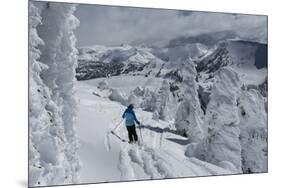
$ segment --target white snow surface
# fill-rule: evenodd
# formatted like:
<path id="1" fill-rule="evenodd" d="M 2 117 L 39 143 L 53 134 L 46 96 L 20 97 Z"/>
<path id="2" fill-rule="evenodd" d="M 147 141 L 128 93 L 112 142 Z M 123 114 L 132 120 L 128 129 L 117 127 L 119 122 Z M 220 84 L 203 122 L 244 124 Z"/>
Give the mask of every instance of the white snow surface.
<path id="1" fill-rule="evenodd" d="M 177 135 L 170 124 L 161 120 L 156 121 L 152 119 L 152 112 L 143 111 L 139 108 L 135 109 L 137 117 L 142 124 L 143 128 L 141 130 L 137 129 L 137 133 L 141 144 L 130 144 L 121 141 L 118 137 L 127 140 L 127 132 L 121 118 L 122 114 L 126 107 L 118 102 L 112 101 L 106 96 L 101 96 L 93 95 L 92 91 L 97 90 L 99 79 L 89 81 L 81 81 L 77 83 L 77 95 L 79 99 L 79 105 L 77 124 L 77 129 L 81 144 L 79 152 L 80 159 L 83 164 L 80 173 L 81 183 L 105 182 L 135 180 L 173 178 L 178 177 L 187 177 L 212 175 L 233 174 L 233 171 L 225 169 L 203 161 L 193 157 L 188 158 L 185 154 L 186 146 L 190 143 L 187 138 Z M 116 80 L 123 79 L 126 83 L 130 82 L 130 88 L 135 81 L 135 87 L 139 79 L 133 79 L 133 76 L 125 78 L 121 76 L 119 78 L 115 77 L 107 79 L 109 87 L 117 87 Z M 118 84 L 120 91 L 129 96 L 130 89 L 126 88 L 122 88 Z M 113 128 L 117 136 L 110 133 Z M 158 81 L 154 80 L 149 84 L 152 84 Z M 148 79 L 142 82 L 147 83 Z"/>

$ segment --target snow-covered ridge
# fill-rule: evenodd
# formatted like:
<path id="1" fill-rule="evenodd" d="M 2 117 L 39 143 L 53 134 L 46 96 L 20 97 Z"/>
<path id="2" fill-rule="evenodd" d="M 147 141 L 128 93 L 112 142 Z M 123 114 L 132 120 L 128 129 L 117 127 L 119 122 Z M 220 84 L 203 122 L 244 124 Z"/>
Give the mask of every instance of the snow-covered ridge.
<path id="1" fill-rule="evenodd" d="M 157 47 L 134 46 L 128 45 L 109 47 L 99 45 L 79 48 L 79 62 L 78 67 L 76 70 L 78 80 L 84 80 L 109 76 L 116 76 L 122 74 L 139 74 L 147 76 L 151 75 L 156 76 L 163 76 L 163 77 L 176 74 L 177 69 L 181 69 L 181 64 L 190 59 L 193 61 L 197 61 L 213 50 L 201 43 L 186 43 L 186 44 L 161 48 Z"/>
<path id="2" fill-rule="evenodd" d="M 88 47 L 79 49 L 79 65 L 77 69 L 77 80 L 84 80 L 103 77 L 120 75 L 121 74 L 135 73 L 137 72 L 143 75 L 148 74 L 152 74 L 151 69 L 160 69 L 160 67 L 164 62 L 150 52 L 150 49 L 146 48 L 138 47 L 134 47 L 127 45 L 120 46 L 112 47 L 96 46 Z M 150 69 L 148 66 L 152 66 Z"/>

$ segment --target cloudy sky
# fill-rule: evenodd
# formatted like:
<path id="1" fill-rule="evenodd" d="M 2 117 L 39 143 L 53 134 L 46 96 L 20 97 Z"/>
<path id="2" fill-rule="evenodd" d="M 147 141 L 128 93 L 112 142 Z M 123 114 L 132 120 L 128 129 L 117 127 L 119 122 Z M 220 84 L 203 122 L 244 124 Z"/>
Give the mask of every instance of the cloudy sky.
<path id="1" fill-rule="evenodd" d="M 204 12 L 184 11 L 171 10 L 153 9 L 136 8 L 93 5 L 79 5 L 76 12 L 76 16 L 80 21 L 80 27 L 75 30 L 78 41 L 78 46 L 85 46 L 97 44 L 108 45 L 118 45 L 124 43 L 132 43 L 159 44 L 164 43 L 173 38 L 180 36 L 189 36 L 204 33 L 208 33 L 217 31 L 230 30 L 237 32 L 240 36 L 244 37 L 257 38 L 258 40 L 265 41 L 267 40 L 267 20 L 266 16 L 241 15 L 235 14 L 211 13 Z"/>

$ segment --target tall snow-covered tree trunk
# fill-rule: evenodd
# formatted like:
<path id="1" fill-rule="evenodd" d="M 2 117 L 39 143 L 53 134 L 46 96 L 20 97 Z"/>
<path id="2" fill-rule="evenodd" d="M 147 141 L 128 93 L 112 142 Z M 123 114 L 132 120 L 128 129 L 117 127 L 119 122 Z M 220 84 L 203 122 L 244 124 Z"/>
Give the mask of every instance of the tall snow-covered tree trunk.
<path id="1" fill-rule="evenodd" d="M 45 83 L 46 80 L 42 79 L 42 71 L 49 71 L 49 66 L 37 60 L 42 54 L 38 48 L 38 45 L 46 45 L 38 35 L 36 28 L 38 24 L 41 24 L 41 18 L 39 15 L 38 9 L 30 2 L 29 17 L 29 98 L 29 163 L 29 186 L 44 185 L 51 185 L 62 184 L 70 181 L 65 181 L 65 177 L 67 174 L 64 163 L 64 148 L 63 132 L 59 125 L 62 122 L 58 115 L 59 109 L 58 105 L 53 100 L 51 96 L 52 91 Z"/>
<path id="2" fill-rule="evenodd" d="M 71 174 L 69 178 L 74 182 L 78 182 L 79 178 L 77 175 L 77 172 L 79 168 L 79 161 L 77 153 L 78 147 L 79 145 L 75 127 L 76 118 L 77 114 L 77 102 L 75 96 L 75 85 L 76 80 L 75 75 L 75 69 L 77 66 L 78 52 L 75 46 L 76 42 L 76 39 L 74 35 L 73 30 L 78 26 L 79 22 L 77 18 L 73 14 L 76 9 L 74 5 L 70 6 L 64 5 L 64 15 L 66 19 L 62 28 L 62 32 L 63 34 L 57 55 L 58 69 L 59 73 L 57 78 L 57 82 L 60 97 L 63 99 L 62 104 L 62 116 L 64 128 L 64 132 L 66 136 L 68 143 L 67 148 L 66 155 L 71 166 Z"/>
<path id="3" fill-rule="evenodd" d="M 196 142 L 202 139 L 203 139 L 204 135 L 203 122 L 203 112 L 200 106 L 197 89 L 198 91 L 198 85 L 195 80 L 197 74 L 194 63 L 189 59 L 183 66 L 182 71 L 181 69 L 181 74 L 183 78 L 183 87 L 185 88 L 183 101 L 180 104 L 176 112 L 175 121 L 175 126 L 178 132 L 180 132 L 180 133 L 188 136 L 190 140 Z"/>
<path id="4" fill-rule="evenodd" d="M 44 44 L 43 40 L 38 36 L 36 29 L 37 25 L 41 23 L 41 18 L 39 14 L 38 9 L 30 2 L 29 11 L 29 186 L 38 185 L 42 182 L 42 177 L 45 170 L 44 164 L 42 164 L 42 154 L 40 151 L 39 144 L 42 138 L 48 135 L 48 131 L 46 129 L 51 125 L 50 118 L 46 109 L 46 105 L 50 99 L 49 92 L 48 88 L 44 84 L 40 77 L 41 71 L 48 68 L 47 66 L 38 61 L 40 54 L 40 50 L 36 47 L 40 44 Z"/>
<path id="5" fill-rule="evenodd" d="M 74 70 L 76 66 L 77 58 L 77 51 L 75 47 L 75 37 L 72 30 L 78 25 L 79 21 L 74 17 L 75 5 L 71 4 L 53 3 L 46 3 L 42 11 L 42 24 L 38 26 L 38 33 L 45 43 L 44 45 L 39 46 L 41 53 L 40 61 L 46 65 L 49 68 L 42 71 L 40 75 L 45 85 L 50 89 L 50 102 L 45 106 L 51 117 L 52 126 L 49 129 L 49 138 L 40 146 L 46 150 L 44 155 L 54 159 L 50 161 L 47 161 L 52 172 L 48 176 L 44 182 L 48 185 L 52 185 L 72 183 L 77 183 L 79 180 L 79 175 L 78 171 L 80 166 L 77 152 L 78 148 L 78 141 L 75 129 L 76 108 L 77 110 L 74 85 L 75 79 Z"/>

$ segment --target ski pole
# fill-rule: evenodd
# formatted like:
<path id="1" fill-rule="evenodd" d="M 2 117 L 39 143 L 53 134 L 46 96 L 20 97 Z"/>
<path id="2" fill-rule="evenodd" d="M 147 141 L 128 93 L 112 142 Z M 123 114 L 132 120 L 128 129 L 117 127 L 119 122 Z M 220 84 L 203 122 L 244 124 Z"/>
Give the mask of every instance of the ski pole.
<path id="1" fill-rule="evenodd" d="M 142 143 L 143 143 L 143 139 L 141 129 L 141 125 L 139 125 L 140 136 L 141 138 Z"/>
<path id="2" fill-rule="evenodd" d="M 115 127 L 115 128 L 110 131 L 114 132 L 123 121 L 123 118 Z"/>

